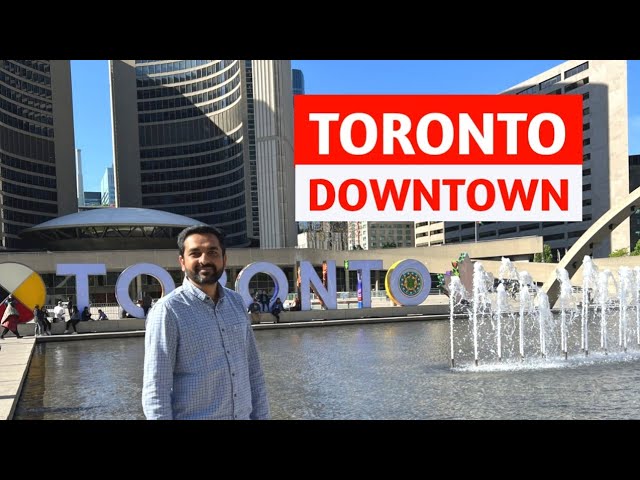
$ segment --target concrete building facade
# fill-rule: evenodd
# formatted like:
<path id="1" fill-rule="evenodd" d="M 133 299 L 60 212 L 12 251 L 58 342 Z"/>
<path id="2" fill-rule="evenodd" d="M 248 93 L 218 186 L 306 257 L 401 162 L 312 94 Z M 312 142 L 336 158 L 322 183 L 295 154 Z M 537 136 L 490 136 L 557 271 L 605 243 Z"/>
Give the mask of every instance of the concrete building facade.
<path id="1" fill-rule="evenodd" d="M 289 61 L 250 60 L 113 60 L 110 64 L 116 206 L 153 208 L 191 217 L 205 223 L 217 225 L 225 231 L 229 246 L 243 247 L 254 245 L 264 248 L 279 248 L 295 245 L 295 224 L 293 220 L 293 179 L 291 66 Z"/>
<path id="2" fill-rule="evenodd" d="M 472 222 L 416 222 L 416 246 L 420 246 L 472 241 L 476 240 L 476 227 L 478 240 L 488 240 L 533 235 L 540 235 L 551 248 L 555 258 L 560 258 L 583 233 L 603 214 L 629 193 L 628 112 L 627 83 L 627 63 L 623 60 L 570 60 L 505 90 L 502 94 L 534 94 L 541 95 L 574 94 L 581 95 L 583 100 L 583 219 L 579 222 L 484 222 L 476 224 Z M 611 251 L 630 246 L 630 224 L 627 220 L 611 232 L 609 238 L 593 247 L 592 257 L 606 257 Z"/>
<path id="3" fill-rule="evenodd" d="M 18 237 L 24 229 L 66 214 L 76 212 L 78 207 L 75 167 L 73 116 L 71 90 L 70 62 L 51 60 L 0 60 L 0 67 L 0 211 L 0 249 L 26 248 L 25 242 Z"/>

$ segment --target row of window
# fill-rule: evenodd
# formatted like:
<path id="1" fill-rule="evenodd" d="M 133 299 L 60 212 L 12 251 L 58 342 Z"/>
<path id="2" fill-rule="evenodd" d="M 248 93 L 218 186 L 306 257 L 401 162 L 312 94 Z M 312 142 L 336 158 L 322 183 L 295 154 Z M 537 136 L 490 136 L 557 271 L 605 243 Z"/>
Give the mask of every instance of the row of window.
<path id="1" fill-rule="evenodd" d="M 29 228 L 24 225 L 20 225 L 14 224 L 8 222 L 4 222 L 3 225 L 3 233 L 18 236 L 25 228 Z M 11 246 L 7 244 L 6 246 Z M 17 245 L 12 245 L 15 246 Z"/>
<path id="2" fill-rule="evenodd" d="M 243 208 L 238 209 L 239 219 L 233 222 L 219 221 L 220 216 L 217 214 L 211 214 L 202 216 L 190 215 L 203 223 L 219 226 L 225 232 L 225 243 L 227 247 L 234 245 L 233 244 L 228 237 L 242 235 L 237 240 L 237 242 L 241 241 L 246 241 L 246 217 L 243 216 Z M 187 215 L 182 212 L 182 207 L 172 208 L 173 209 L 162 208 L 162 210 L 182 215 Z"/>
<path id="3" fill-rule="evenodd" d="M 0 97 L 0 109 L 17 117 L 50 125 L 53 125 L 53 115 L 41 111 L 37 111 L 27 107 L 19 105 L 4 99 L 5 98 Z"/>
<path id="4" fill-rule="evenodd" d="M 0 110 L 0 122 L 4 124 L 29 133 L 46 137 L 53 138 L 53 128 L 34 124 L 29 121 L 26 121 L 15 117 Z"/>
<path id="5" fill-rule="evenodd" d="M 204 179 L 195 179 L 191 181 L 185 181 L 165 183 L 142 184 L 141 189 L 143 194 L 164 194 L 174 192 L 195 192 L 199 190 L 204 190 L 213 191 L 218 194 L 218 198 L 228 197 L 238 193 L 237 185 L 244 186 L 244 175 L 242 169 L 233 173 L 228 177 L 235 177 L 235 182 L 231 183 L 227 183 L 220 181 L 220 177 L 216 177 Z"/>
<path id="6" fill-rule="evenodd" d="M 137 88 L 145 88 L 154 87 L 163 84 L 169 84 L 193 81 L 199 79 L 214 75 L 229 66 L 233 64 L 236 60 L 225 60 L 212 63 L 205 67 L 203 64 L 197 66 L 187 67 L 187 61 L 183 61 L 138 67 L 136 67 L 136 74 L 138 78 L 136 82 Z M 168 83 L 161 83 L 163 79 L 167 79 Z M 159 75 L 152 77 L 146 77 L 146 75 Z"/>
<path id="7" fill-rule="evenodd" d="M 0 152 L 0 162 L 6 166 L 24 171 L 36 173 L 44 175 L 55 176 L 56 170 L 54 166 L 20 159 Z"/>
<path id="8" fill-rule="evenodd" d="M 3 219 L 6 221 L 12 221 L 30 225 L 37 225 L 53 219 L 56 216 L 48 216 L 37 214 L 33 214 L 15 211 L 10 209 L 3 209 Z"/>
<path id="9" fill-rule="evenodd" d="M 216 150 L 235 144 L 237 145 L 242 139 L 242 129 L 239 128 L 233 132 L 219 136 L 213 139 L 208 139 L 203 142 L 184 145 L 180 145 L 160 147 L 150 147 L 142 148 L 140 152 L 141 159 L 146 159 L 164 157 L 174 157 L 184 155 L 192 155 L 205 152 L 210 153 Z"/>
<path id="10" fill-rule="evenodd" d="M 48 213 L 57 214 L 57 204 L 51 204 L 16 198 L 10 195 L 5 189 L 8 184 L 4 182 L 2 186 L 3 190 L 3 203 L 5 207 L 11 207 L 24 210 Z"/>
<path id="11" fill-rule="evenodd" d="M 198 216 L 211 214 L 212 210 L 210 203 L 201 203 L 196 205 L 184 205 L 167 207 L 162 209 L 169 212 L 187 216 L 193 218 Z M 227 205 L 234 205 L 231 209 L 226 212 L 215 212 L 220 215 L 224 215 L 224 221 L 227 222 L 234 220 L 238 220 L 245 217 L 244 198 L 239 196 L 231 200 L 233 201 Z"/>
<path id="12" fill-rule="evenodd" d="M 196 167 L 199 166 L 205 166 L 212 169 L 210 175 L 223 173 L 238 167 L 243 164 L 242 151 L 242 145 L 234 145 L 229 149 L 210 154 L 191 157 L 185 157 L 181 158 L 141 162 L 141 170 L 145 171 L 168 170 L 173 170 L 170 178 L 174 178 L 175 169 Z"/>
<path id="13" fill-rule="evenodd" d="M 139 137 L 141 147 L 148 147 L 164 145 L 173 145 L 183 143 L 194 143 L 221 137 L 225 134 L 210 118 L 204 117 L 172 123 L 163 123 L 147 125 L 143 124 L 139 126 Z"/>
<path id="14" fill-rule="evenodd" d="M 215 100 L 230 92 L 240 84 L 240 77 L 239 72 L 230 82 L 212 90 L 188 97 L 180 96 L 161 100 L 141 101 L 138 102 L 138 112 L 185 108 L 192 107 L 196 104 L 201 104 Z"/>
<path id="15" fill-rule="evenodd" d="M 559 234 L 545 235 L 543 237 L 543 242 L 546 243 L 557 240 L 565 240 L 565 233 L 557 233 Z M 474 237 L 471 235 L 461 236 L 459 240 L 458 238 L 447 239 L 447 243 L 456 243 L 459 241 L 471 240 Z M 575 231 L 567 232 L 566 238 L 577 238 L 583 235 L 586 230 Z M 485 238 L 497 236 L 495 231 L 488 231 L 486 232 L 482 232 L 479 234 L 479 238 Z M 507 234 L 516 232 L 516 228 L 508 228 L 510 229 L 499 230 L 499 235 Z M 588 217 L 590 221 L 590 214 Z M 583 218 L 583 221 L 587 220 Z"/>
<path id="16" fill-rule="evenodd" d="M 395 247 L 397 248 L 408 247 L 412 247 L 414 243 L 410 242 L 406 242 L 406 246 L 404 242 L 384 242 L 379 244 L 382 248 L 390 243 L 395 243 Z M 375 242 L 371 242 L 371 247 L 377 247 L 377 243 Z"/>
<path id="17" fill-rule="evenodd" d="M 31 175 L 22 171 L 12 170 L 3 166 L 0 170 L 0 176 L 6 180 L 11 180 L 29 185 L 38 186 L 47 188 L 56 189 L 56 180 L 55 178 Z M 43 196 L 38 198 L 44 198 Z"/>
<path id="18" fill-rule="evenodd" d="M 8 99 L 21 104 L 44 111 L 48 113 L 52 113 L 52 105 L 51 101 L 48 101 L 39 97 L 35 97 L 31 95 L 28 95 L 23 92 L 6 86 L 0 83 L 0 95 Z"/>
<path id="19" fill-rule="evenodd" d="M 13 89 L 37 96 L 50 101 L 52 100 L 52 91 L 50 88 L 42 87 L 12 76 L 0 69 L 0 83 L 4 83 Z"/>
<path id="20" fill-rule="evenodd" d="M 246 93 L 247 101 L 247 118 L 249 149 L 249 165 L 251 184 L 250 190 L 251 204 L 254 205 L 252 213 L 253 222 L 252 223 L 252 236 L 259 237 L 260 228 L 259 225 L 259 213 L 257 187 L 257 171 L 255 141 L 255 119 L 253 89 L 253 83 L 252 66 L 250 60 L 245 60 Z"/>
<path id="21" fill-rule="evenodd" d="M 225 212 L 214 211 L 208 204 L 202 205 L 192 205 L 176 207 L 171 208 L 172 213 L 188 216 L 194 218 L 204 215 L 210 215 L 215 212 L 216 225 L 223 224 L 229 224 L 246 220 L 246 213 L 243 204 Z"/>
<path id="22" fill-rule="evenodd" d="M 230 106 L 240 98 L 241 94 L 240 88 L 236 90 L 226 97 L 218 101 L 197 107 L 193 106 L 183 109 L 138 114 L 138 121 L 142 124 L 148 123 L 176 121 L 188 118 L 204 116 L 224 109 Z"/>
<path id="23" fill-rule="evenodd" d="M 215 62 L 215 60 L 179 60 L 172 62 L 168 62 L 161 60 L 135 60 L 136 68 L 136 76 L 147 75 L 151 75 L 200 67 Z M 151 63 L 163 62 L 153 65 L 138 66 L 144 64 Z"/>
<path id="24" fill-rule="evenodd" d="M 7 181 L 2 181 L 2 188 L 3 192 L 39 200 L 57 202 L 57 193 L 54 191 L 42 190 L 15 184 Z"/>
<path id="25" fill-rule="evenodd" d="M 584 79 L 579 80 L 564 87 L 564 93 L 568 93 L 582 86 L 589 84 L 589 77 L 585 77 Z M 542 86 L 544 82 L 527 88 L 521 91 L 517 92 L 517 95 L 526 94 L 535 94 L 544 87 Z M 548 93 L 548 95 L 558 95 L 563 93 L 563 88 L 561 87 Z M 583 95 L 583 101 L 589 98 L 588 92 L 585 92 L 585 95 Z M 555 79 L 559 79 L 560 75 L 557 76 L 545 81 L 549 81 Z"/>
<path id="26" fill-rule="evenodd" d="M 188 188 L 179 189 L 182 184 L 159 184 L 158 187 L 166 187 L 166 190 L 157 191 L 147 193 L 146 189 L 149 189 L 149 185 L 142 185 L 143 201 L 149 204 L 165 205 L 187 203 L 194 203 L 210 201 L 213 209 L 218 210 L 225 210 L 234 206 L 224 206 L 223 203 L 232 196 L 242 194 L 244 198 L 244 182 L 240 182 L 236 184 L 228 186 L 223 189 L 209 190 L 194 192 Z M 185 193 L 167 195 L 166 193 L 172 191 L 181 191 Z M 164 193 L 161 195 L 155 195 L 158 193 Z"/>
<path id="27" fill-rule="evenodd" d="M 13 60 L 13 62 L 20 64 L 48 75 L 50 74 L 50 61 L 34 60 Z"/>
<path id="28" fill-rule="evenodd" d="M 50 75 L 46 75 L 27 68 L 13 61 L 3 59 L 1 68 L 10 74 L 37 84 L 49 86 L 51 85 L 51 79 Z"/>
<path id="29" fill-rule="evenodd" d="M 582 79 L 568 85 L 564 88 L 565 93 L 567 93 L 585 85 L 589 84 L 589 77 L 586 77 Z"/>
<path id="30" fill-rule="evenodd" d="M 588 69 L 589 67 L 589 63 L 588 61 L 583 63 L 564 72 L 564 78 L 566 79 L 583 71 Z"/>
<path id="31" fill-rule="evenodd" d="M 155 88 L 143 89 L 138 89 L 137 94 L 137 99 L 139 100 L 177 96 L 181 96 L 193 93 L 198 93 L 212 88 L 231 79 L 238 72 L 239 68 L 237 64 L 215 76 L 199 82 L 173 85 L 173 82 L 170 82 L 168 77 L 157 78 L 158 85 L 155 85 Z M 174 86 L 171 88 L 163 88 L 170 84 Z"/>
<path id="32" fill-rule="evenodd" d="M 188 180 L 197 179 L 198 185 L 204 185 L 198 188 L 216 188 L 226 184 L 232 183 L 245 177 L 243 165 L 241 163 L 235 170 L 220 172 L 218 171 L 215 175 L 210 173 L 214 171 L 214 166 L 187 170 L 180 170 L 165 172 L 155 172 L 146 173 L 141 176 L 142 183 L 155 182 L 159 182 L 174 183 L 183 180 Z M 196 183 L 191 182 L 195 187 Z"/>

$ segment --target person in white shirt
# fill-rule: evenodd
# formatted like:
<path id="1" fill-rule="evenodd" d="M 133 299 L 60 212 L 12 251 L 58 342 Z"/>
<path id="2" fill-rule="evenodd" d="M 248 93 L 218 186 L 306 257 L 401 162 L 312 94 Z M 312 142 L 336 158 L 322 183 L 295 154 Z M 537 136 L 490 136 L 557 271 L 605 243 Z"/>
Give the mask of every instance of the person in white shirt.
<path id="1" fill-rule="evenodd" d="M 54 322 L 64 322 L 65 320 L 65 310 L 63 306 L 62 305 L 62 301 L 58 301 L 57 305 L 55 306 L 53 311 L 54 315 Z"/>

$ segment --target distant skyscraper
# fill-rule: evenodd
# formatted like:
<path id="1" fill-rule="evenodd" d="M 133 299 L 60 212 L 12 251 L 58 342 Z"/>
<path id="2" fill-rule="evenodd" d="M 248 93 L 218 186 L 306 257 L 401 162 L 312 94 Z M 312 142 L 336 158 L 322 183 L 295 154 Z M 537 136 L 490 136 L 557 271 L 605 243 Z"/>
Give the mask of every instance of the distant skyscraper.
<path id="1" fill-rule="evenodd" d="M 115 206 L 115 188 L 113 174 L 113 167 L 107 167 L 103 175 L 101 182 L 101 201 L 102 205 L 106 205 Z"/>
<path id="2" fill-rule="evenodd" d="M 259 243 L 262 248 L 278 248 L 295 245 L 293 151 L 290 61 L 186 60 L 165 61 L 155 60 L 110 60 L 113 129 L 115 194 L 117 206 L 154 208 L 188 216 L 206 223 L 219 226 L 226 232 L 228 246 L 246 246 Z"/>
<path id="3" fill-rule="evenodd" d="M 100 206 L 102 205 L 101 198 L 101 192 L 84 192 L 84 199 L 83 197 L 84 202 L 83 206 L 90 207 L 95 207 Z"/>
<path id="4" fill-rule="evenodd" d="M 76 174 L 77 192 L 78 206 L 80 207 L 85 205 L 84 201 L 85 201 L 83 181 L 82 167 L 81 156 L 81 149 L 75 149 L 75 156 Z"/>
<path id="5" fill-rule="evenodd" d="M 0 248 L 21 248 L 26 245 L 19 237 L 20 232 L 27 228 L 63 215 L 77 212 L 77 194 L 74 158 L 74 138 L 70 64 L 69 60 L 0 60 Z"/>
<path id="6" fill-rule="evenodd" d="M 297 69 L 292 69 L 292 92 L 294 95 L 299 94 L 305 94 L 304 77 L 302 70 Z M 309 222 L 302 221 L 304 222 L 297 222 L 297 229 L 298 233 L 307 232 L 310 228 Z M 300 241 L 300 236 L 298 242 L 298 246 L 302 248 L 312 248 L 303 246 Z M 305 245 L 313 244 L 313 242 L 305 244 Z"/>
<path id="7" fill-rule="evenodd" d="M 302 71 L 298 69 L 292 69 L 292 89 L 294 95 L 299 94 L 305 94 L 304 76 Z"/>

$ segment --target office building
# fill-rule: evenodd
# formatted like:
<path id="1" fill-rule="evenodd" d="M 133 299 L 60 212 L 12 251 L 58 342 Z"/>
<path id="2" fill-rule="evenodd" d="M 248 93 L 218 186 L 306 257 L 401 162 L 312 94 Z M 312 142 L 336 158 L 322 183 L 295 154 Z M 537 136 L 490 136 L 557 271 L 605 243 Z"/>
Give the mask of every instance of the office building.
<path id="1" fill-rule="evenodd" d="M 101 201 L 102 205 L 115 206 L 115 188 L 113 176 L 113 167 L 106 167 L 105 171 L 101 180 Z"/>
<path id="2" fill-rule="evenodd" d="M 305 222 L 308 226 L 307 230 L 298 233 L 298 248 L 310 248 L 324 250 L 334 250 L 339 251 L 348 250 L 349 243 L 348 238 L 348 222 L 324 222 Z"/>
<path id="3" fill-rule="evenodd" d="M 84 206 L 84 194 L 83 175 L 82 171 L 81 150 L 79 149 L 75 149 L 75 155 L 76 177 L 76 182 L 77 194 L 78 206 L 80 207 Z"/>
<path id="4" fill-rule="evenodd" d="M 0 68 L 0 249 L 22 249 L 30 246 L 18 237 L 24 229 L 66 214 L 78 212 L 78 195 L 76 179 L 70 64 L 69 60 L 1 60 Z"/>
<path id="5" fill-rule="evenodd" d="M 348 222 L 348 250 L 363 250 L 383 248 L 392 248 L 415 247 L 415 230 L 413 222 L 368 222 L 361 221 L 357 222 Z"/>
<path id="6" fill-rule="evenodd" d="M 102 206 L 102 197 L 101 192 L 97 192 L 85 191 L 83 201 L 84 201 L 83 206 L 88 207 L 98 207 Z"/>
<path id="7" fill-rule="evenodd" d="M 293 110 L 290 62 L 265 60 L 110 60 L 113 129 L 115 198 L 117 207 L 141 207 L 168 211 L 221 227 L 226 233 L 228 246 L 240 247 L 281 248 L 295 245 L 293 150 Z"/>
<path id="8" fill-rule="evenodd" d="M 538 95 L 577 94 L 583 97 L 583 221 L 571 222 L 461 222 L 416 222 L 416 247 L 446 243 L 476 241 L 489 240 L 534 235 L 540 235 L 551 248 L 555 259 L 560 258 L 587 229 L 619 200 L 629 193 L 627 63 L 623 60 L 570 60 L 559 65 L 506 90 L 503 94 Z M 630 247 L 630 223 L 628 219 L 614 229 L 606 240 L 594 246 L 592 257 L 606 257 L 611 251 Z"/>
<path id="9" fill-rule="evenodd" d="M 294 95 L 299 94 L 305 94 L 305 89 L 304 76 L 302 70 L 296 69 L 292 69 L 292 92 Z"/>

